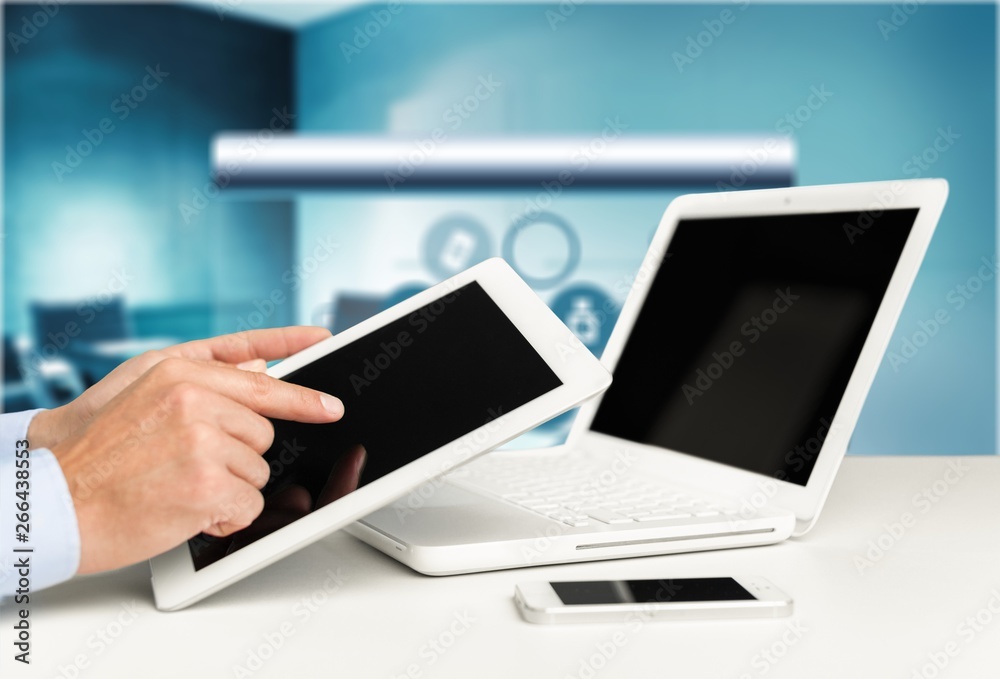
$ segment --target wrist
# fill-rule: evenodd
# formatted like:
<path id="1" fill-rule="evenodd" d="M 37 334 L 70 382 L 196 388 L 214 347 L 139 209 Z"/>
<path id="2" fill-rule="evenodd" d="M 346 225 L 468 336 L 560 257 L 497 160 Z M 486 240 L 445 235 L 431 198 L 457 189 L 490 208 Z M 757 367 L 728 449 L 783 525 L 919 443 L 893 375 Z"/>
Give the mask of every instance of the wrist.
<path id="1" fill-rule="evenodd" d="M 32 449 L 44 448 L 51 449 L 69 435 L 70 431 L 66 423 L 67 415 L 67 406 L 62 406 L 49 410 L 42 410 L 35 415 L 29 424 L 27 435 Z"/>

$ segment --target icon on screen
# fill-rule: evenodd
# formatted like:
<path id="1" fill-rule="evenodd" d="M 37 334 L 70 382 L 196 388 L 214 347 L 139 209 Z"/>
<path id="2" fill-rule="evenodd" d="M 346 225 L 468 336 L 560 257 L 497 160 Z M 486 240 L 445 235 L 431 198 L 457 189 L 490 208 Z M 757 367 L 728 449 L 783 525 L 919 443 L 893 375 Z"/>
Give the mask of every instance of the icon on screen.
<path id="1" fill-rule="evenodd" d="M 452 231 L 444 245 L 439 258 L 439 262 L 443 268 L 458 272 L 468 268 L 469 262 L 474 252 L 476 241 L 473 235 L 467 230 L 459 228 Z"/>
<path id="2" fill-rule="evenodd" d="M 574 334 L 590 351 L 599 356 L 606 344 L 621 308 L 603 289 L 593 283 L 579 282 L 571 285 L 559 292 L 549 304 L 554 313 L 567 325 Z"/>
<path id="3" fill-rule="evenodd" d="M 423 243 L 423 262 L 428 271 L 439 279 L 447 278 L 492 256 L 493 247 L 489 232 L 478 220 L 470 216 L 458 214 L 446 216 L 435 223 L 428 231 Z"/>
<path id="4" fill-rule="evenodd" d="M 581 296 L 572 299 L 572 309 L 566 320 L 567 325 L 582 343 L 589 346 L 595 344 L 600 338 L 600 320 L 592 305 L 591 298 Z"/>

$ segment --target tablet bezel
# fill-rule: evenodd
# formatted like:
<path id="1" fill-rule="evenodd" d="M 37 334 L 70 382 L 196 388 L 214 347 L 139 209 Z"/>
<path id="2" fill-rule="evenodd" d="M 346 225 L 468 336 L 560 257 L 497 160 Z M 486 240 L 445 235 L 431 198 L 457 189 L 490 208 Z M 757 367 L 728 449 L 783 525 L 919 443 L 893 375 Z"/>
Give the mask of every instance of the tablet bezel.
<path id="1" fill-rule="evenodd" d="M 469 283 L 477 282 L 561 381 L 562 385 L 493 420 L 484 412 L 483 425 L 331 503 L 201 569 L 195 571 L 188 542 L 150 560 L 156 607 L 161 610 L 181 609 L 330 534 L 455 467 L 576 406 L 610 386 L 612 376 L 503 259 L 495 258 L 485 261 L 279 363 L 268 370 L 268 374 L 279 378 L 436 300 Z"/>
<path id="2" fill-rule="evenodd" d="M 792 510 L 797 518 L 793 535 L 803 535 L 813 526 L 829 492 L 890 339 L 944 207 L 948 193 L 948 182 L 943 179 L 932 178 L 682 195 L 671 202 L 665 212 L 628 295 L 601 360 L 612 371 L 621 354 L 678 225 L 682 220 L 780 215 L 811 214 L 915 208 L 919 210 L 828 431 L 816 456 L 814 467 L 805 486 L 673 450 L 627 441 L 589 429 L 602 399 L 590 400 L 581 410 L 565 445 L 578 445 L 581 437 L 621 449 L 637 451 L 641 460 L 656 454 L 655 472 L 731 498 L 744 498 L 754 506 L 762 497 L 770 507 Z"/>

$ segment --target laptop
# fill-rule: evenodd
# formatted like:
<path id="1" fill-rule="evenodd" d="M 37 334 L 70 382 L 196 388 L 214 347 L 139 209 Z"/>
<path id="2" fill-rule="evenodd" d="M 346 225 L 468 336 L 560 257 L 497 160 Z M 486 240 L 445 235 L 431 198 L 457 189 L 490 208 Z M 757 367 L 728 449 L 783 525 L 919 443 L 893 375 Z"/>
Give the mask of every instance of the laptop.
<path id="1" fill-rule="evenodd" d="M 817 520 L 946 199 L 949 185 L 942 179 L 912 180 L 685 195 L 669 204 L 640 269 L 626 282 L 631 288 L 601 361 L 614 374 L 611 388 L 580 410 L 564 445 L 547 449 L 494 451 L 350 525 L 346 531 L 421 573 L 443 575 L 539 565 L 763 545 L 806 534 Z"/>

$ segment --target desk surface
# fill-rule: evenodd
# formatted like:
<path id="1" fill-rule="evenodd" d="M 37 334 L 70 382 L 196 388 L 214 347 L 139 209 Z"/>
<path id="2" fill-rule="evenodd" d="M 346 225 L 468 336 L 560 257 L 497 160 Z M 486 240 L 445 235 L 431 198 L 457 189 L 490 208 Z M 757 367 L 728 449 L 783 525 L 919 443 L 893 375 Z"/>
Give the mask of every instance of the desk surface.
<path id="1" fill-rule="evenodd" d="M 0 615 L 0 675 L 7 677 L 323 677 L 574 677 L 861 677 L 996 677 L 1000 660 L 1000 458 L 921 458 L 847 458 L 819 523 L 808 536 L 772 546 L 433 578 L 415 573 L 343 533 L 336 534 L 186 610 L 162 614 L 153 608 L 148 569 L 144 564 L 108 574 L 80 578 L 32 597 L 32 664 L 29 669 L 13 661 L 10 605 Z M 533 579 L 609 579 L 710 576 L 740 573 L 764 575 L 794 596 L 796 609 L 789 619 L 736 621 L 650 622 L 645 624 L 533 625 L 521 621 L 510 599 L 515 582 Z"/>

